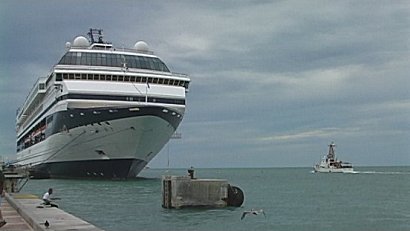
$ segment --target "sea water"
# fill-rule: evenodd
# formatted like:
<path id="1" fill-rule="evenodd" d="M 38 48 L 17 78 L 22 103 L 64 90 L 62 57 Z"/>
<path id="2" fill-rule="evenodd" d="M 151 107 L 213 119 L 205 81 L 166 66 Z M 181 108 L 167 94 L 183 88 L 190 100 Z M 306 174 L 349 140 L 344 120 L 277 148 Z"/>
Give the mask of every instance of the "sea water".
<path id="1" fill-rule="evenodd" d="M 30 180 L 24 187 L 22 192 L 35 194 L 40 197 L 51 186 L 54 190 L 54 197 L 62 198 L 58 202 L 60 208 L 81 218 L 107 231 L 122 230 L 276 230 L 354 231 L 376 230 L 410 230 L 410 167 L 355 167 L 356 172 L 351 174 L 312 173 L 311 168 L 262 168 L 196 169 L 195 176 L 199 178 L 216 178 L 227 179 L 231 184 L 243 189 L 245 196 L 244 204 L 238 208 L 206 209 L 165 209 L 161 207 L 161 175 L 187 175 L 186 169 L 148 169 L 140 173 L 141 178 L 123 181 L 101 180 L 59 180 L 55 179 L 39 180 Z M 249 215 L 240 220 L 243 211 L 253 209 L 264 209 L 266 215 Z"/>

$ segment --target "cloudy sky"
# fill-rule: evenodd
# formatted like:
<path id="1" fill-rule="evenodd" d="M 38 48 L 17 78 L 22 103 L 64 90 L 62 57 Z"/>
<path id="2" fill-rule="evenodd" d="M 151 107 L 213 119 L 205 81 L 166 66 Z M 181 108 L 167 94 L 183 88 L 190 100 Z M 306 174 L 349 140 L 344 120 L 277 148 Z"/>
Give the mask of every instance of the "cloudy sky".
<path id="1" fill-rule="evenodd" d="M 178 130 L 182 133 L 182 139 L 172 140 L 149 165 L 153 167 L 167 167 L 168 155 L 171 167 L 272 167 L 311 166 L 327 152 L 327 145 L 332 141 L 336 142 L 338 158 L 352 162 L 357 166 L 372 165 L 410 165 L 410 1 L 398 1 L 291 1 L 161 1 L 22 1 L 0 1 L 0 155 L 13 159 L 15 151 L 15 114 L 38 77 L 45 76 L 64 53 L 64 45 L 78 35 L 85 35 L 90 27 L 104 29 L 105 39 L 120 47 L 132 47 L 137 40 L 145 40 L 154 52 L 164 60 L 173 72 L 189 74 L 192 80 L 188 95 L 186 116 Z"/>

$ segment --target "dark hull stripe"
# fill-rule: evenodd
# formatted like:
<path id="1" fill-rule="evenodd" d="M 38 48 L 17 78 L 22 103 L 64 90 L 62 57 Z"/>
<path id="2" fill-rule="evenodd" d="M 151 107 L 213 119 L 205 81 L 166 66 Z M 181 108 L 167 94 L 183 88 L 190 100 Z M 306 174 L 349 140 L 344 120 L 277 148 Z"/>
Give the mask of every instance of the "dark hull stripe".
<path id="1" fill-rule="evenodd" d="M 116 159 L 112 160 L 96 160 L 74 161 L 57 162 L 41 164 L 30 169 L 30 175 L 34 178 L 90 178 L 113 179 L 123 179 L 136 177 L 141 170 L 146 166 L 147 162 L 136 159 Z"/>
<path id="2" fill-rule="evenodd" d="M 51 128 L 51 130 L 47 124 L 46 137 L 56 133 L 78 127 L 104 123 L 108 125 L 110 121 L 126 118 L 134 117 L 147 116 L 153 116 L 161 118 L 165 120 L 176 129 L 181 121 L 183 116 L 171 110 L 156 106 L 149 106 L 147 107 L 138 107 L 138 111 L 136 108 L 114 108 L 86 109 L 69 109 L 66 111 L 61 111 L 54 114 L 53 122 Z M 167 110 L 166 114 L 163 110 Z"/>
<path id="3" fill-rule="evenodd" d="M 47 117 L 47 120 L 53 122 L 48 123 L 45 132 L 45 139 L 52 135 L 63 131 L 67 131 L 73 128 L 97 124 L 105 123 L 109 124 L 109 121 L 132 117 L 149 116 L 155 116 L 165 120 L 176 129 L 179 125 L 183 116 L 174 111 L 163 107 L 153 106 L 143 106 L 145 107 L 140 107 L 136 110 L 137 107 L 129 108 L 118 108 L 74 109 L 69 109 L 66 111 L 61 111 L 57 112 L 52 115 Z M 18 143 L 22 143 L 21 138 L 20 138 Z M 52 120 L 48 119 L 52 116 Z"/>
<path id="4" fill-rule="evenodd" d="M 110 95 L 103 95 L 83 94 L 69 94 L 58 97 L 57 100 L 75 99 L 90 100 L 98 100 L 111 101 L 142 102 L 151 102 L 155 103 L 172 104 L 185 105 L 185 99 L 164 98 L 160 97 L 142 96 L 128 95 L 130 96 Z"/>

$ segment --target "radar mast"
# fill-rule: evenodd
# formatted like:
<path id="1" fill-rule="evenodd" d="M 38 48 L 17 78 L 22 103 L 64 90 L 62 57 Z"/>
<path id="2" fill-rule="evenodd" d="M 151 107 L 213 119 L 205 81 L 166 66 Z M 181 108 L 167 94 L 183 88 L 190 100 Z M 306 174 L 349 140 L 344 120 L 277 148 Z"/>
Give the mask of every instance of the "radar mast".
<path id="1" fill-rule="evenodd" d="M 90 28 L 90 31 L 87 33 L 90 38 L 91 44 L 98 43 L 104 44 L 103 37 L 103 32 L 102 34 L 103 30 L 101 29 L 96 29 Z"/>

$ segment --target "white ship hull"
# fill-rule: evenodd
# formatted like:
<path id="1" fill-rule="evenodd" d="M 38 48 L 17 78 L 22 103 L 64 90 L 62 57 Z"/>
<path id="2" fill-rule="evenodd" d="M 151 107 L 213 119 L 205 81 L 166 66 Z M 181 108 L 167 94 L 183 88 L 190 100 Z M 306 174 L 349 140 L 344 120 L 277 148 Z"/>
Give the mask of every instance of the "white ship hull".
<path id="1" fill-rule="evenodd" d="M 327 167 L 315 166 L 314 169 L 315 172 L 324 173 L 354 173 L 354 172 L 353 168 L 341 168 Z"/>
<path id="2" fill-rule="evenodd" d="M 65 130 L 50 136 L 46 140 L 35 145 L 18 153 L 19 164 L 31 167 L 34 176 L 43 177 L 88 177 L 121 178 L 135 177 L 145 166 L 162 148 L 168 141 L 175 131 L 175 127 L 168 121 L 163 118 L 152 115 L 136 115 L 136 116 L 101 122 L 97 122 Z M 117 168 L 116 165 L 122 166 Z"/>

